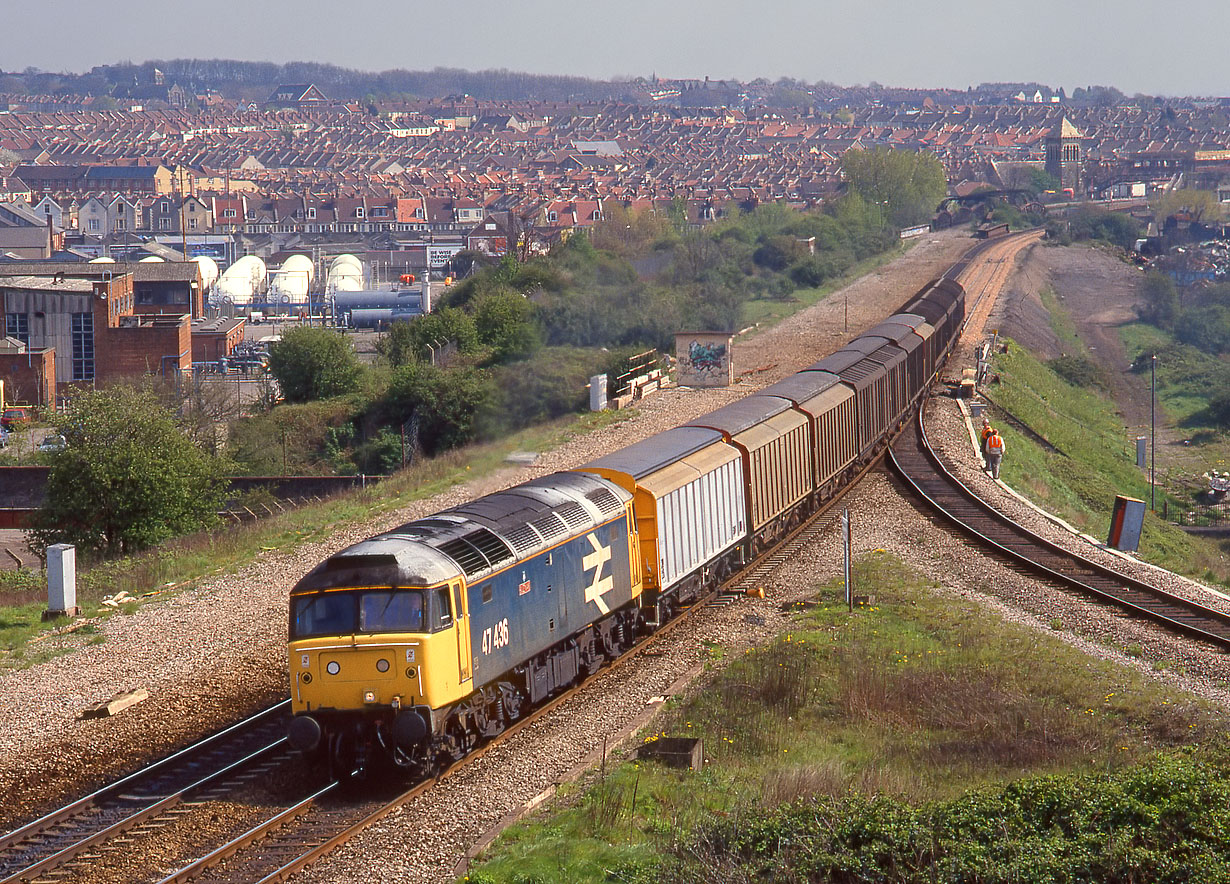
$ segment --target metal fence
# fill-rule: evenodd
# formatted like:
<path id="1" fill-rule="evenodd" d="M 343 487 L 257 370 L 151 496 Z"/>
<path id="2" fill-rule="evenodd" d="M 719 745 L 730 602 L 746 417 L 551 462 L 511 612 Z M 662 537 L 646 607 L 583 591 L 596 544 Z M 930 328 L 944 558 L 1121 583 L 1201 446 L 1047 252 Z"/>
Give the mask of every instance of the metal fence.
<path id="1" fill-rule="evenodd" d="M 1230 529 L 1230 501 L 1209 505 L 1197 506 L 1182 510 L 1170 507 L 1167 501 L 1163 501 L 1161 516 L 1165 519 L 1181 527 L 1202 528 L 1219 528 Z"/>

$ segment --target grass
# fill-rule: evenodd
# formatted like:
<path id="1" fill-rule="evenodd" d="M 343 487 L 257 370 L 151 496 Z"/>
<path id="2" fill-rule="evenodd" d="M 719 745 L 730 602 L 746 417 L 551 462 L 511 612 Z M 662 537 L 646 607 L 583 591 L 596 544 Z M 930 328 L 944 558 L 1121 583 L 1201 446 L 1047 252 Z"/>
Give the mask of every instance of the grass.
<path id="1" fill-rule="evenodd" d="M 609 411 L 564 419 L 516 433 L 495 442 L 472 446 L 417 463 L 372 487 L 296 508 L 271 518 L 183 537 L 137 555 L 77 569 L 77 601 L 86 615 L 93 615 L 104 598 L 124 591 L 138 600 L 121 606 L 121 613 L 132 614 L 147 600 L 205 577 L 240 567 L 266 551 L 292 548 L 303 543 L 327 539 L 335 530 L 367 521 L 504 466 L 508 453 L 524 450 L 547 451 L 573 438 L 628 419 L 628 412 Z M 45 580 L 40 572 L 0 572 L 0 667 L 28 666 L 45 659 L 40 651 L 26 651 L 30 640 L 48 630 L 41 618 L 46 599 Z"/>
<path id="2" fill-rule="evenodd" d="M 911 806 L 951 799 L 1034 775 L 1078 775 L 1122 771 L 1154 759 L 1159 751 L 1202 745 L 1224 729 L 1223 715 L 1208 705 L 1147 679 L 1140 670 L 1085 656 L 1049 634 L 1006 623 L 968 602 L 942 593 L 888 553 L 860 558 L 855 569 L 858 585 L 874 592 L 880 604 L 847 615 L 839 580 L 816 588 L 818 604 L 797 611 L 792 629 L 765 646 L 739 654 L 700 691 L 666 709 L 639 741 L 650 741 L 662 735 L 699 737 L 705 744 L 706 768 L 694 774 L 630 760 L 565 791 L 547 810 L 503 833 L 468 878 L 472 882 L 501 882 L 649 880 L 674 848 L 692 844 L 716 822 L 730 824 L 807 801 L 887 797 Z"/>
<path id="3" fill-rule="evenodd" d="M 1148 475 L 1135 466 L 1135 453 L 1112 401 L 1090 390 L 1073 387 L 1016 344 L 1008 340 L 1006 353 L 996 355 L 993 368 L 1000 380 L 986 391 L 992 405 L 1013 418 L 997 421 L 1007 444 L 1001 478 L 1031 499 L 1095 537 L 1107 537 L 1114 498 L 1118 494 L 1150 501 Z M 1230 578 L 1230 570 L 1216 547 L 1190 536 L 1151 513 L 1147 514 L 1139 552 L 1143 558 L 1181 573 L 1204 576 L 1211 572 L 1219 580 Z M 1157 506 L 1186 506 L 1187 494 L 1181 488 L 1167 489 L 1168 472 L 1161 470 L 1158 475 L 1160 485 Z M 1054 450 L 1047 449 L 1017 427 L 1018 422 L 1047 441 Z"/>

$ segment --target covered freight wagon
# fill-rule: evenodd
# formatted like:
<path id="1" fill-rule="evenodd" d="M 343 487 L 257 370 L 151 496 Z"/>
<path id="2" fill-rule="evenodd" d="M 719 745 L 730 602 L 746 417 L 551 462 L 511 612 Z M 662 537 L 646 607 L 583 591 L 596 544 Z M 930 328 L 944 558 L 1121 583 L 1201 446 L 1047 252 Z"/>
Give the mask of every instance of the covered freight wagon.
<path id="1" fill-rule="evenodd" d="M 840 479 L 843 472 L 857 457 L 860 450 L 855 425 L 855 394 L 853 388 L 841 382 L 840 378 L 830 372 L 807 370 L 786 378 L 760 391 L 760 395 L 780 397 L 790 400 L 799 410 L 808 415 L 812 423 L 814 470 L 813 487 L 826 496 Z"/>
<path id="2" fill-rule="evenodd" d="M 862 354 L 853 350 L 846 349 L 830 355 L 809 367 L 808 371 L 825 371 L 833 373 L 855 391 L 856 430 L 858 437 L 858 450 L 861 456 L 869 451 L 883 434 L 888 423 L 888 383 L 887 372 L 880 366 L 866 362 Z"/>
<path id="3" fill-rule="evenodd" d="M 656 435 L 577 468 L 579 472 L 592 473 L 613 482 L 632 494 L 644 566 L 644 590 L 663 593 L 675 587 L 703 582 L 705 565 L 714 563 L 745 540 L 749 532 L 742 457 L 739 450 L 725 442 L 720 431 L 681 426 Z"/>
<path id="4" fill-rule="evenodd" d="M 689 422 L 688 426 L 719 430 L 727 442 L 741 450 L 747 480 L 747 505 L 752 533 L 758 535 L 771 523 L 784 517 L 812 492 L 814 480 L 811 428 L 807 415 L 793 409 L 791 401 L 774 396 L 751 395 Z M 769 532 L 773 536 L 780 534 L 780 524 Z"/>

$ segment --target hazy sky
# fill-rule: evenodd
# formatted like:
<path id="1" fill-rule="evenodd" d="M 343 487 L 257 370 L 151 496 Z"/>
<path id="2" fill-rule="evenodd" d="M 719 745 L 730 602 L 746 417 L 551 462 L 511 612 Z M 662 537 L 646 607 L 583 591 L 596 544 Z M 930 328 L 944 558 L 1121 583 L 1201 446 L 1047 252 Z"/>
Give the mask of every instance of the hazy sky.
<path id="1" fill-rule="evenodd" d="M 1036 81 L 1067 89 L 1094 84 L 1115 86 L 1127 94 L 1230 95 L 1230 70 L 1221 47 L 1230 32 L 1230 4 L 1223 0 L 1195 0 L 1173 5 L 1156 0 L 1007 0 L 841 0 L 684 0 L 500 0 L 382 0 L 264 0 L 205 2 L 133 0 L 11 0 L 0 19 L 8 37 L 0 45 L 0 68 L 82 71 L 96 64 L 187 57 L 277 61 L 312 60 L 365 69 L 456 67 L 474 70 L 492 68 L 604 78 L 626 76 L 769 78 L 784 76 L 849 85 L 874 81 L 887 85 L 965 87 L 987 81 Z"/>

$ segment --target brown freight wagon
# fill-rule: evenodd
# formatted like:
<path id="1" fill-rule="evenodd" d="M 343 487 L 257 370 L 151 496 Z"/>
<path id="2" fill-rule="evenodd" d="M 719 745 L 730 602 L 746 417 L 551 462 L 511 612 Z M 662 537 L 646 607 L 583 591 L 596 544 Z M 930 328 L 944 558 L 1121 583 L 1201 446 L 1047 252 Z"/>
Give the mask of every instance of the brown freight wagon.
<path id="1" fill-rule="evenodd" d="M 790 401 L 776 396 L 751 395 L 693 420 L 688 426 L 716 430 L 722 433 L 724 440 L 741 452 L 744 460 L 749 518 L 753 535 L 774 537 L 783 533 L 792 511 L 812 493 L 814 480 L 813 469 L 811 423 L 806 415 L 794 409 Z"/>
<path id="2" fill-rule="evenodd" d="M 899 314 L 893 316 L 873 329 L 868 333 L 886 338 L 907 352 L 908 390 L 915 394 L 919 393 L 925 387 L 930 374 L 930 338 L 917 334 L 917 327 L 927 325 L 921 317 L 907 314 Z"/>
<path id="3" fill-rule="evenodd" d="M 830 372 L 809 370 L 798 373 L 761 390 L 759 395 L 772 395 L 790 400 L 794 406 L 808 416 L 812 424 L 814 475 L 813 485 L 821 499 L 826 499 L 846 477 L 845 473 L 860 452 L 855 423 L 855 391 Z"/>
<path id="4" fill-rule="evenodd" d="M 856 427 L 860 457 L 867 457 L 888 426 L 888 376 L 883 367 L 865 361 L 861 353 L 843 349 L 808 367 L 808 371 L 827 371 L 837 375 L 841 380 L 851 386 L 855 393 Z"/>

